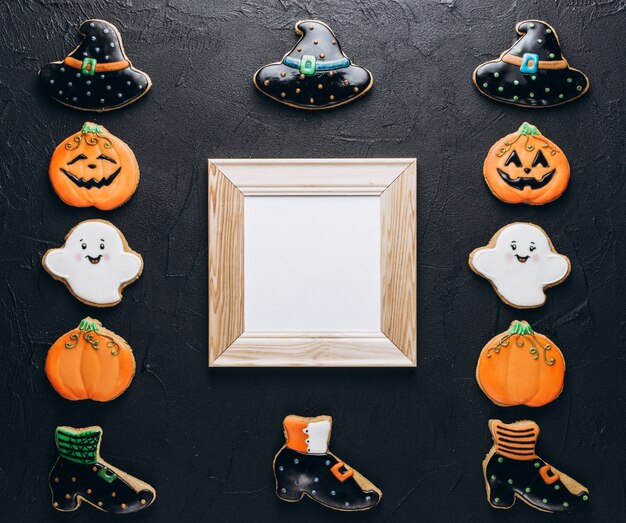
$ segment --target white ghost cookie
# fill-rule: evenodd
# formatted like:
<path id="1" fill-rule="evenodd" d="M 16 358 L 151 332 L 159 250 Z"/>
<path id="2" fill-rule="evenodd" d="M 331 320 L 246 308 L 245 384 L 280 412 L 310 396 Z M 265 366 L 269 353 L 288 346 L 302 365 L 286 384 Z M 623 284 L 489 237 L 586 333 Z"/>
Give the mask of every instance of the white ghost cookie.
<path id="1" fill-rule="evenodd" d="M 530 308 L 542 306 L 546 301 L 545 288 L 559 284 L 568 277 L 570 270 L 570 260 L 565 256 L 557 253 L 544 230 L 538 226 L 531 223 L 516 222 L 503 227 L 493 237 L 487 246 L 475 249 L 469 256 L 469 265 L 474 272 L 490 281 L 496 292 L 505 303 L 517 308 Z"/>
<path id="2" fill-rule="evenodd" d="M 101 307 L 114 306 L 122 300 L 121 290 L 138 278 L 143 270 L 143 261 L 141 255 L 130 249 L 123 234 L 110 222 L 103 220 L 88 220 L 80 223 L 71 230 L 65 238 L 64 247 L 48 250 L 42 260 L 43 267 L 54 278 L 63 282 L 75 297 L 86 304 Z"/>

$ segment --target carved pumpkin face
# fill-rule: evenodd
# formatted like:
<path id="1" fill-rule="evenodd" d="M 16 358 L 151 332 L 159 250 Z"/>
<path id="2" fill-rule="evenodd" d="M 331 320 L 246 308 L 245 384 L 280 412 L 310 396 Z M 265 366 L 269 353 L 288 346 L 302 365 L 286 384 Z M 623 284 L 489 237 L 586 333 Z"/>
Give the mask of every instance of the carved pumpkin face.
<path id="1" fill-rule="evenodd" d="M 69 400 L 81 400 L 88 399 L 104 402 L 113 400 L 127 389 L 133 379 L 135 371 L 135 361 L 132 351 L 125 340 L 111 331 L 105 329 L 99 321 L 91 318 L 84 318 L 78 327 L 60 337 L 48 351 L 45 367 L 46 374 L 52 386 L 60 395 Z"/>
<path id="2" fill-rule="evenodd" d="M 476 373 L 477 380 L 481 388 L 494 403 L 500 406 L 526 405 L 532 407 L 539 407 L 551 402 L 559 396 L 563 388 L 565 364 L 561 351 L 549 338 L 532 330 L 526 321 L 513 321 L 508 331 L 497 335 L 484 346 L 479 358 Z"/>
<path id="3" fill-rule="evenodd" d="M 502 201 L 509 203 L 524 203 L 532 205 L 541 205 L 557 199 L 566 189 L 570 175 L 569 162 L 559 147 L 545 137 L 533 126 L 525 122 L 517 132 L 506 136 L 492 146 L 485 160 L 483 172 L 486 181 L 493 194 Z"/>
<path id="4" fill-rule="evenodd" d="M 110 210 L 119 207 L 129 200 L 135 191 L 139 180 L 139 168 L 134 154 L 126 144 L 111 134 L 103 127 L 87 122 L 81 130 L 68 138 L 55 149 L 49 167 L 49 174 L 54 190 L 65 203 L 77 207 L 86 207 L 93 206 L 103 210 Z"/>

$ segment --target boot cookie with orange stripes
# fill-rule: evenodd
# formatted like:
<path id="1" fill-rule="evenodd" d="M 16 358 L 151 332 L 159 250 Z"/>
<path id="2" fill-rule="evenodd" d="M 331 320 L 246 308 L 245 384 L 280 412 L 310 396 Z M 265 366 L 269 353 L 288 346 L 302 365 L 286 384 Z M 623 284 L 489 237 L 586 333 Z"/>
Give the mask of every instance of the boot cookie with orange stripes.
<path id="1" fill-rule="evenodd" d="M 548 464 L 536 454 L 535 449 L 539 432 L 539 426 L 534 421 L 520 421 L 508 424 L 492 419 L 489 426 L 494 440 L 494 444 L 483 462 L 483 471 L 485 479 L 488 500 L 492 507 L 502 509 L 512 508 L 517 497 L 535 509 L 547 512 L 565 512 L 575 510 L 585 505 L 589 499 L 589 491 L 576 481 Z"/>
<path id="2" fill-rule="evenodd" d="M 284 501 L 295 502 L 300 501 L 305 495 L 321 504 L 333 509 L 345 511 L 360 511 L 369 509 L 378 504 L 382 496 L 382 492 L 368 480 L 328 450 L 332 420 L 331 416 L 320 416 L 312 418 L 289 415 L 283 421 L 286 443 L 274 458 L 274 470 L 278 497 Z"/>

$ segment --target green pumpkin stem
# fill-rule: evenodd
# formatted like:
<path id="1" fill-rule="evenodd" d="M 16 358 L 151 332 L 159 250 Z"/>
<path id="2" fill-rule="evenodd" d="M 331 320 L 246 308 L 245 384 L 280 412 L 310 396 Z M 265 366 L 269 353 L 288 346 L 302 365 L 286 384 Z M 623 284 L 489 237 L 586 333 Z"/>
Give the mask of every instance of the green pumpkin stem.
<path id="1" fill-rule="evenodd" d="M 524 336 L 527 335 L 534 335 L 534 332 L 530 325 L 525 321 L 520 321 L 514 320 L 511 325 L 508 332 L 511 335 L 516 334 Z"/>
<path id="2" fill-rule="evenodd" d="M 82 134 L 92 133 L 97 134 L 101 134 L 104 130 L 104 128 L 92 122 L 85 122 L 82 128 Z"/>
<path id="3" fill-rule="evenodd" d="M 99 321 L 89 317 L 82 319 L 78 327 L 79 330 L 87 332 L 93 331 L 96 332 L 98 331 L 101 324 Z"/>
<path id="4" fill-rule="evenodd" d="M 518 133 L 528 136 L 532 135 L 533 136 L 538 135 L 542 135 L 541 134 L 537 128 L 533 125 L 528 123 L 529 122 L 524 122 L 520 127 L 518 131 Z"/>

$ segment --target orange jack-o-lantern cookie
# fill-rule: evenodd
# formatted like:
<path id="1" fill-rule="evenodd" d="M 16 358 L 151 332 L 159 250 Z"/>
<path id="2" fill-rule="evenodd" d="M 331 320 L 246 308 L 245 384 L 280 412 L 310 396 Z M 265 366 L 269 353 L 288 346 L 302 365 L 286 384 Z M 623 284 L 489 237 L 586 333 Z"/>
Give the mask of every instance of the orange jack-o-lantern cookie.
<path id="1" fill-rule="evenodd" d="M 551 202 L 561 196 L 567 187 L 570 176 L 570 167 L 567 158 L 559 147 L 540 133 L 536 127 L 524 122 L 517 131 L 504 137 L 492 146 L 484 162 L 483 173 L 489 188 L 496 197 L 507 203 L 524 203 L 532 205 L 540 205 Z"/>
<path id="2" fill-rule="evenodd" d="M 135 374 L 135 361 L 132 350 L 125 340 L 113 332 L 104 328 L 99 321 L 88 317 L 82 320 L 78 327 L 60 337 L 51 347 L 48 352 L 45 367 L 46 374 L 53 388 L 63 397 L 70 400 L 80 400 L 89 399 L 102 402 L 113 400 L 124 392 L 130 384 Z"/>
<path id="3" fill-rule="evenodd" d="M 532 407 L 540 407 L 556 399 L 563 389 L 565 366 L 564 358 L 559 348 L 547 337 L 534 331 L 526 321 L 513 321 L 508 331 L 498 334 L 485 345 L 479 357 L 476 372 L 477 382 L 486 395 L 497 405 L 504 406 L 526 405 Z"/>
<path id="4" fill-rule="evenodd" d="M 136 190 L 139 180 L 139 169 L 136 158 L 128 145 L 110 133 L 103 127 L 87 121 L 80 131 L 64 140 L 55 150 L 50 161 L 49 176 L 55 192 L 66 204 L 77 207 L 95 207 L 102 210 L 109 210 L 119 207 L 129 200 Z"/>

